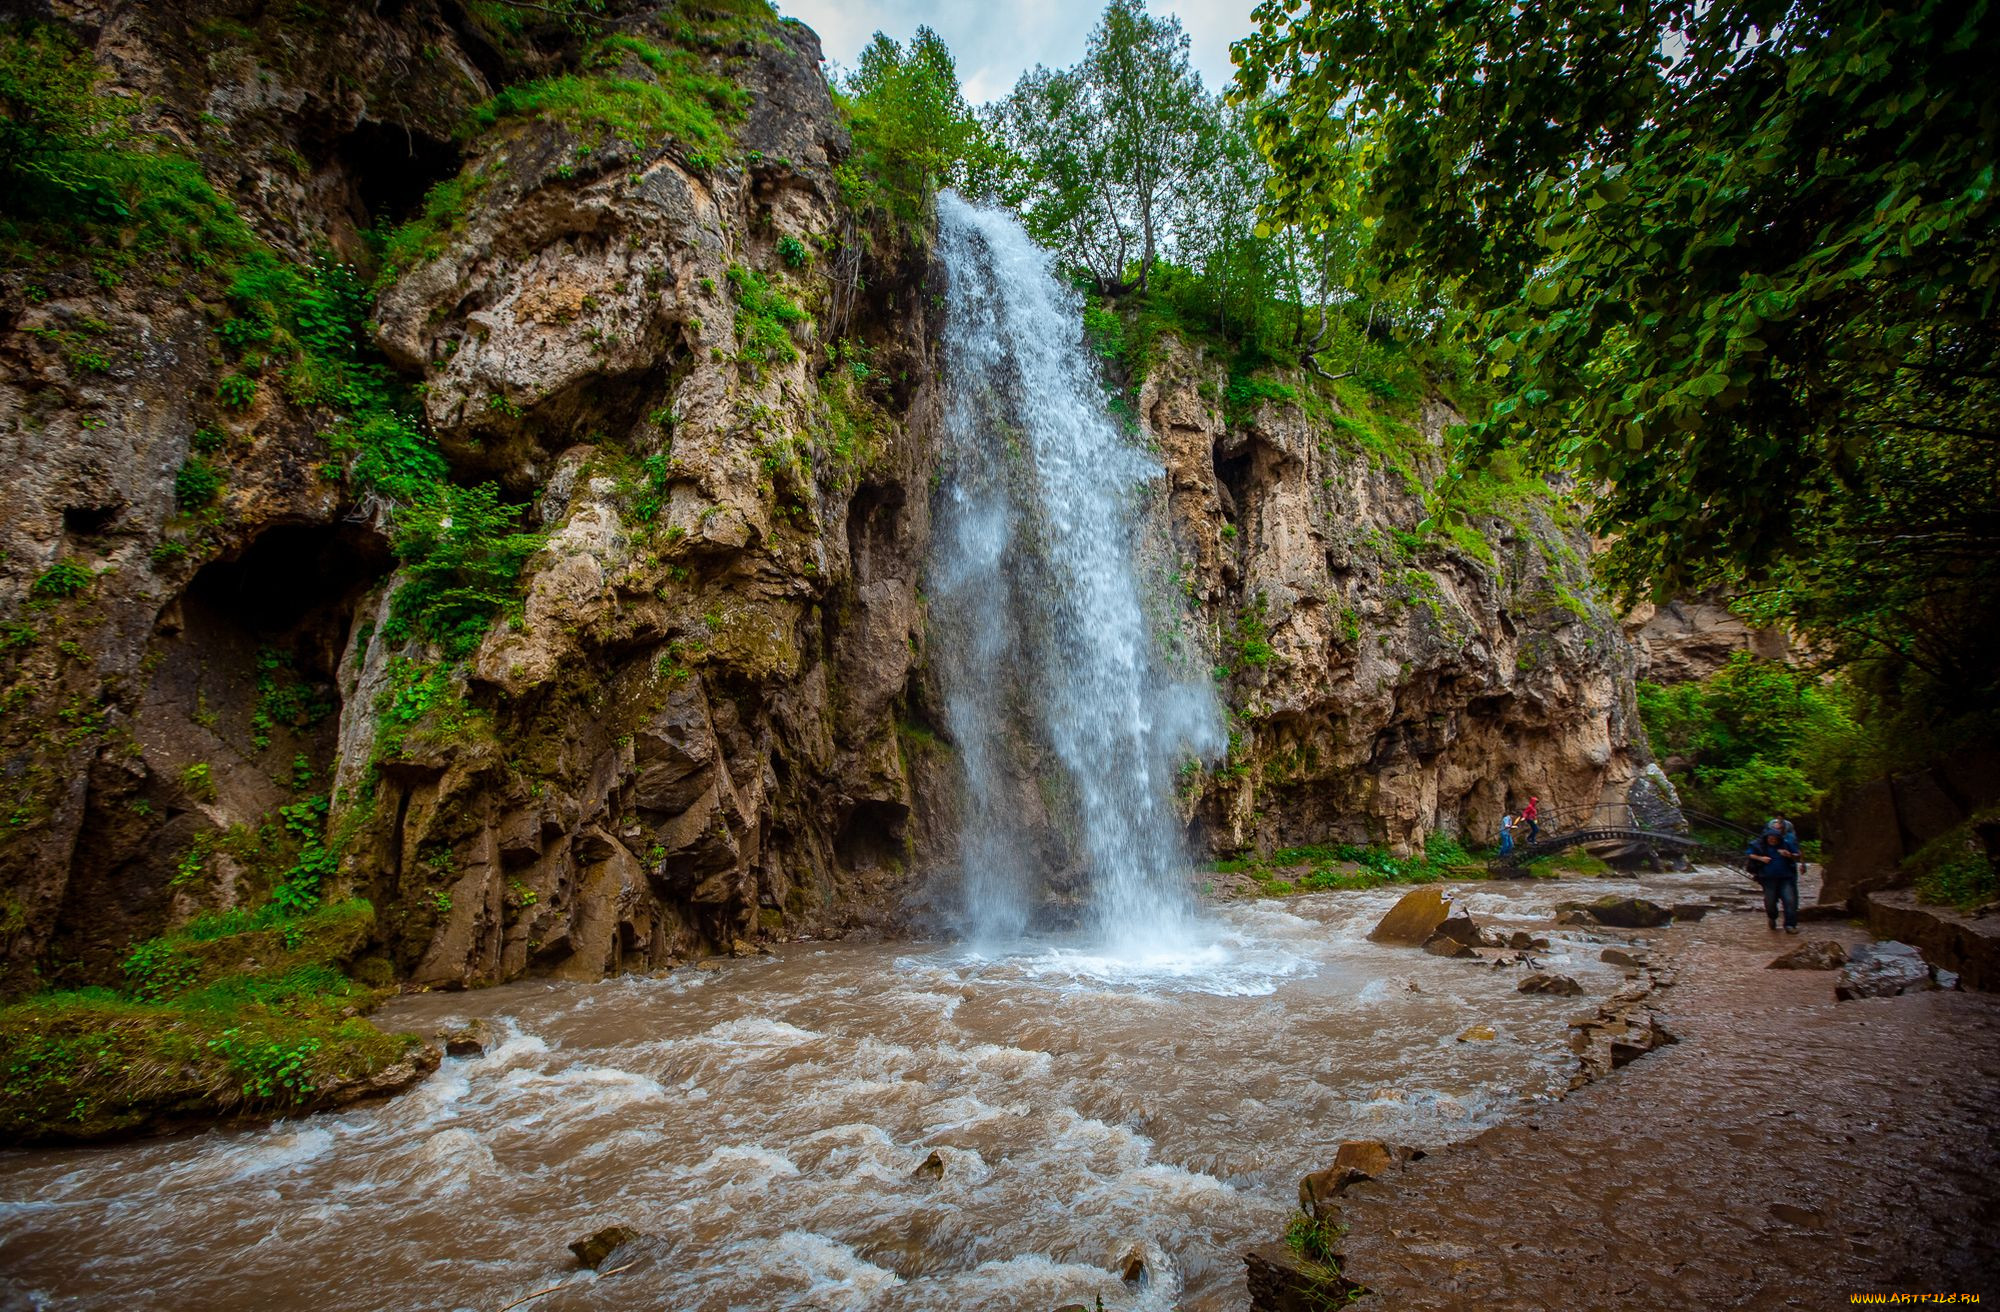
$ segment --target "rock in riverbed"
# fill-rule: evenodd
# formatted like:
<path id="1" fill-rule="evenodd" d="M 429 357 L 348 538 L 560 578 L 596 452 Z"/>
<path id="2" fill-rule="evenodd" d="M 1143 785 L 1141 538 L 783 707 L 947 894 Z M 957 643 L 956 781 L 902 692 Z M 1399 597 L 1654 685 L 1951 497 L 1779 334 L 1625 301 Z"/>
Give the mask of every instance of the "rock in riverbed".
<path id="1" fill-rule="evenodd" d="M 1667 908 L 1641 898 L 1607 896 L 1587 904 L 1565 903 L 1558 909 L 1563 912 L 1577 912 L 1599 925 L 1618 928 L 1653 928 L 1670 924 L 1674 914 Z M 1560 917 L 1559 923 L 1577 923 Z"/>
<path id="2" fill-rule="evenodd" d="M 1419 887 L 1403 896 L 1368 935 L 1370 941 L 1394 945 L 1417 946 L 1425 943 L 1450 915 L 1449 903 L 1442 890 L 1435 886 Z"/>
<path id="3" fill-rule="evenodd" d="M 1600 956 L 1601 962 L 1622 967 L 1635 968 L 1644 966 L 1648 959 L 1646 955 L 1615 947 L 1604 949 Z"/>
<path id="4" fill-rule="evenodd" d="M 1805 943 L 1770 962 L 1767 969 L 1822 970 L 1837 969 L 1846 964 L 1850 958 L 1843 944 L 1830 940 L 1813 940 Z"/>
<path id="5" fill-rule="evenodd" d="M 1908 992 L 1936 989 L 1938 985 L 1933 969 L 1915 948 L 1900 942 L 1889 941 L 1856 947 L 1836 986 L 1836 997 L 1842 1001 L 1864 998 L 1896 996 Z"/>
<path id="6" fill-rule="evenodd" d="M 571 1243 L 569 1247 L 576 1257 L 580 1267 L 595 1269 L 618 1248 L 642 1237 L 641 1232 L 629 1226 L 615 1225 L 601 1229 L 588 1237 Z"/>
<path id="7" fill-rule="evenodd" d="M 1561 996 L 1576 996 L 1583 992 L 1582 986 L 1574 979 L 1563 975 L 1537 972 L 1522 979 L 1516 987 L 1519 992 L 1529 994 L 1547 994 Z"/>
<path id="8" fill-rule="evenodd" d="M 478 1020 L 440 1035 L 446 1055 L 452 1057 L 466 1057 L 483 1055 L 490 1040 L 486 1023 Z"/>
<path id="9" fill-rule="evenodd" d="M 1349 1140 L 1339 1145 L 1333 1165 L 1303 1177 L 1299 1185 L 1300 1208 L 1315 1220 L 1332 1221 L 1337 1213 L 1337 1198 L 1354 1184 L 1381 1176 L 1423 1155 L 1419 1150 L 1374 1140 Z"/>

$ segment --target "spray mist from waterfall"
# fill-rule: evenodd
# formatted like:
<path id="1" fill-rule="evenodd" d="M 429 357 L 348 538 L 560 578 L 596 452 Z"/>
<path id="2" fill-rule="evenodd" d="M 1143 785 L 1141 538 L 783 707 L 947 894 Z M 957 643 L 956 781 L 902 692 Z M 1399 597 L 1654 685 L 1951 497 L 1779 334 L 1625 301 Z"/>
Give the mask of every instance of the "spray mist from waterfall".
<path id="1" fill-rule="evenodd" d="M 1128 960 L 1169 959 L 1193 945 L 1194 918 L 1188 862 L 1172 797 L 1176 768 L 1189 759 L 1216 755 L 1223 743 L 1220 715 L 1206 677 L 1169 668 L 1147 620 L 1137 559 L 1138 514 L 1145 488 L 1162 470 L 1114 421 L 1082 338 L 1081 303 L 1013 216 L 946 194 L 940 198 L 940 254 L 946 273 L 944 460 L 928 593 L 946 695 L 946 719 L 961 760 L 966 791 L 960 852 L 967 935 L 985 943 L 1015 939 L 1026 930 L 1048 876 L 1051 823 L 1062 829 L 1064 859 L 1080 865 L 1089 926 L 1105 953 Z"/>

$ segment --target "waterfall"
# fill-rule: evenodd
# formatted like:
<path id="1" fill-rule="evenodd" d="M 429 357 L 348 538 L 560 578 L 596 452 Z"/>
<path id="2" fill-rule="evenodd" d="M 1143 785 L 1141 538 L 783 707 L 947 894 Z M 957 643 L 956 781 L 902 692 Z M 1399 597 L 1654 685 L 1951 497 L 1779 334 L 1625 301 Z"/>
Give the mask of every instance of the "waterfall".
<path id="1" fill-rule="evenodd" d="M 1216 755 L 1223 742 L 1219 715 L 1208 679 L 1169 668 L 1147 619 L 1138 564 L 1138 520 L 1146 488 L 1163 470 L 1115 421 L 1083 341 L 1080 299 L 1059 280 L 1050 258 L 1010 214 L 945 194 L 939 200 L 941 258 L 947 275 L 942 473 L 927 594 L 946 697 L 946 722 L 962 763 L 966 794 L 960 853 L 967 933 L 976 941 L 1011 940 L 1025 931 L 1054 861 L 1080 868 L 1089 926 L 1105 949 L 1125 957 L 1170 952 L 1186 943 L 1193 918 L 1190 871 L 1173 802 L 1174 771 L 1191 758 Z"/>

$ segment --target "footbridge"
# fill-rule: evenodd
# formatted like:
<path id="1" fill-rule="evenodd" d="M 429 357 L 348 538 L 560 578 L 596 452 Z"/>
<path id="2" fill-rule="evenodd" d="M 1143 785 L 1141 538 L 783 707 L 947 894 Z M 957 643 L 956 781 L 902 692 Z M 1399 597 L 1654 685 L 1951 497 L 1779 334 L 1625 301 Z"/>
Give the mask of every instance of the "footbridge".
<path id="1" fill-rule="evenodd" d="M 1756 834 L 1751 830 L 1724 819 L 1683 808 L 1680 826 L 1662 825 L 1655 816 L 1639 816 L 1631 805 L 1619 803 L 1587 808 L 1553 809 L 1544 813 L 1535 840 L 1526 842 L 1526 827 L 1517 822 L 1514 850 L 1495 856 L 1488 861 L 1488 870 L 1497 875 L 1517 875 L 1527 863 L 1571 848 L 1613 843 L 1623 846 L 1626 854 L 1643 853 L 1655 860 L 1668 853 L 1688 858 L 1734 861 Z M 1699 836 L 1687 826 L 1688 819 L 1701 824 L 1708 833 Z"/>

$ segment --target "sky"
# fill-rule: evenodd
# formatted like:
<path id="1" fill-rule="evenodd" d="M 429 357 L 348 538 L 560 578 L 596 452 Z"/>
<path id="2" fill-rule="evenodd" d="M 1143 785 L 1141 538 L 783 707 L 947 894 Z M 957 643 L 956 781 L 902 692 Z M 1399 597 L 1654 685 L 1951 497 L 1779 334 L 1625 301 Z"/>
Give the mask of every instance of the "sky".
<path id="1" fill-rule="evenodd" d="M 1006 95 L 1022 73 L 1038 63 L 1054 68 L 1071 66 L 1082 57 L 1087 34 L 1103 10 L 1103 0 L 776 0 L 780 12 L 803 21 L 821 36 L 827 58 L 850 69 L 876 30 L 899 40 L 907 39 L 921 23 L 936 30 L 953 52 L 968 101 L 977 105 Z M 1149 0 L 1154 15 L 1177 14 L 1191 38 L 1191 59 L 1212 92 L 1221 90 L 1233 76 L 1227 45 L 1248 32 L 1254 0 Z"/>

